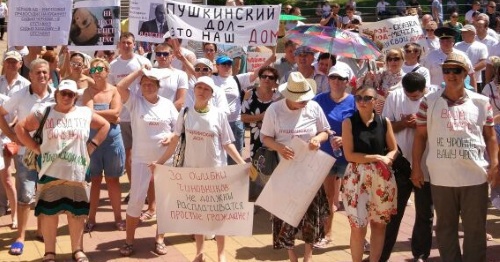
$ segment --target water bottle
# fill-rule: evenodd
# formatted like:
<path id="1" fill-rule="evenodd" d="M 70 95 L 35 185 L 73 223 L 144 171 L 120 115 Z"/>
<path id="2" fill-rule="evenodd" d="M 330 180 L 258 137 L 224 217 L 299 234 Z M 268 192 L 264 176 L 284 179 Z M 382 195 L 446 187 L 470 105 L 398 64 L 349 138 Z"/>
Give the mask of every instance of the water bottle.
<path id="1" fill-rule="evenodd" d="M 333 139 L 336 137 L 332 134 L 330 135 L 329 136 L 331 145 L 332 145 L 333 152 L 333 156 L 336 158 L 338 158 L 342 156 L 343 154 L 342 149 L 339 147 L 335 147 L 331 144 L 333 144 Z"/>

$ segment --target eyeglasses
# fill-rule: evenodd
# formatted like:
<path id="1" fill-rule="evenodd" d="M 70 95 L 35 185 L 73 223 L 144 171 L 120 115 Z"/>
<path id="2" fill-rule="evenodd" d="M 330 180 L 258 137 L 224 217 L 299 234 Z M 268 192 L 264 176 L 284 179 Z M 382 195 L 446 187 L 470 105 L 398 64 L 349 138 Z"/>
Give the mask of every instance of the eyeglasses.
<path id="1" fill-rule="evenodd" d="M 204 72 L 209 72 L 210 70 L 210 68 L 206 67 L 195 67 L 195 72 L 201 72 L 199 71 Z"/>
<path id="2" fill-rule="evenodd" d="M 100 66 L 95 66 L 97 67 L 93 67 L 89 69 L 89 73 L 91 74 L 100 73 L 104 71 L 104 67 Z"/>
<path id="3" fill-rule="evenodd" d="M 458 16 L 451 16 L 451 18 L 458 18 Z"/>
<path id="4" fill-rule="evenodd" d="M 385 60 L 387 60 L 387 62 L 396 62 L 401 60 L 401 58 L 399 57 L 389 57 Z"/>
<path id="5" fill-rule="evenodd" d="M 415 54 L 419 52 L 418 50 L 414 49 L 410 50 L 409 49 L 405 50 L 405 53 L 409 53 L 407 54 L 411 53 L 415 53 Z"/>
<path id="6" fill-rule="evenodd" d="M 63 91 L 59 91 L 59 94 L 64 97 L 73 98 L 76 96 L 76 93 L 69 91 L 65 91 L 65 90 Z"/>
<path id="7" fill-rule="evenodd" d="M 276 78 L 274 75 L 261 75 L 260 78 L 263 79 L 268 79 L 273 81 L 277 79 Z"/>
<path id="8" fill-rule="evenodd" d="M 218 65 L 226 67 L 231 67 L 232 65 L 232 63 L 230 62 L 227 62 L 219 64 Z"/>
<path id="9" fill-rule="evenodd" d="M 338 80 L 343 81 L 347 80 L 347 78 L 336 75 L 331 75 L 327 77 L 331 80 Z"/>
<path id="10" fill-rule="evenodd" d="M 210 53 L 215 52 L 215 49 L 204 49 L 204 52 Z"/>
<path id="11" fill-rule="evenodd" d="M 354 97 L 356 101 L 357 102 L 361 102 L 361 101 L 365 102 L 369 102 L 371 101 L 376 97 L 372 96 L 366 95 L 368 96 L 355 95 Z"/>
<path id="12" fill-rule="evenodd" d="M 490 8 L 496 8 L 496 6 L 487 6 Z"/>
<path id="13" fill-rule="evenodd" d="M 461 68 L 442 68 L 442 73 L 445 74 L 452 74 L 457 75 L 462 73 L 463 71 L 463 69 Z"/>
<path id="14" fill-rule="evenodd" d="M 170 53 L 168 52 L 155 52 L 157 58 L 158 57 L 169 57 L 170 55 Z"/>
<path id="15" fill-rule="evenodd" d="M 70 65 L 73 67 L 79 67 L 77 68 L 83 67 L 83 64 L 82 63 L 74 62 L 70 62 Z"/>
<path id="16" fill-rule="evenodd" d="M 431 32 L 435 31 L 435 29 L 426 29 L 427 32 Z"/>

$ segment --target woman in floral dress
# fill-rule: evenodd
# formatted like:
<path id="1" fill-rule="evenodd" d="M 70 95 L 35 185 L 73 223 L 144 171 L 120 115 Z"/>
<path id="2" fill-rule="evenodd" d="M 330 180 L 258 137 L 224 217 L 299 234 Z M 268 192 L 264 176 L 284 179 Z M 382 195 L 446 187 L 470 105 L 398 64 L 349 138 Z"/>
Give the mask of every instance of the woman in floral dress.
<path id="1" fill-rule="evenodd" d="M 268 66 L 259 70 L 258 75 L 260 83 L 256 88 L 246 93 L 243 103 L 242 102 L 241 118 L 244 123 L 249 125 L 251 134 L 250 139 L 250 157 L 253 157 L 258 148 L 262 147 L 262 143 L 260 139 L 260 130 L 265 112 L 271 103 L 280 98 L 280 96 L 276 89 L 277 89 L 277 81 L 279 77 L 278 71 L 274 68 Z"/>
<path id="2" fill-rule="evenodd" d="M 396 213 L 397 200 L 396 181 L 389 167 L 397 154 L 397 145 L 390 121 L 374 112 L 378 92 L 372 87 L 364 87 L 357 90 L 355 97 L 357 112 L 351 117 L 343 121 L 342 132 L 343 151 L 348 162 L 343 183 L 344 189 L 342 197 L 351 228 L 350 244 L 352 260 L 356 262 L 362 262 L 364 240 L 369 222 L 371 228 L 370 245 L 370 261 L 379 261 L 384 243 L 385 230 L 392 214 Z"/>

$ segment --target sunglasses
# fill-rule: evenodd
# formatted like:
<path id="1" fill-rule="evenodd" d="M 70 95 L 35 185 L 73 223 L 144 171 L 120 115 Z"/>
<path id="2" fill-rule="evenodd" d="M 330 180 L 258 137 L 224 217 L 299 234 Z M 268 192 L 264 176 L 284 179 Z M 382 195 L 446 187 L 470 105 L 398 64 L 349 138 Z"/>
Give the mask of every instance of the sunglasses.
<path id="1" fill-rule="evenodd" d="M 412 53 L 416 53 L 414 54 L 418 53 L 418 50 L 405 50 L 405 53 L 409 53 L 407 54 Z"/>
<path id="2" fill-rule="evenodd" d="M 489 6 L 487 7 L 493 8 L 497 7 L 495 6 Z"/>
<path id="3" fill-rule="evenodd" d="M 215 49 L 204 49 L 205 52 L 210 53 L 215 52 Z"/>
<path id="4" fill-rule="evenodd" d="M 228 67 L 231 67 L 232 65 L 232 63 L 230 62 L 227 62 L 223 63 L 217 65 Z"/>
<path id="5" fill-rule="evenodd" d="M 155 52 L 156 56 L 159 57 L 169 57 L 170 55 L 170 53 L 168 52 Z"/>
<path id="6" fill-rule="evenodd" d="M 337 80 L 344 81 L 348 79 L 340 76 L 335 75 L 331 75 L 327 77 L 331 80 Z"/>
<path id="7" fill-rule="evenodd" d="M 367 95 L 366 96 L 356 95 L 354 97 L 356 101 L 357 102 L 361 102 L 361 101 L 365 102 L 369 102 L 373 100 L 376 97 Z"/>
<path id="8" fill-rule="evenodd" d="M 463 71 L 463 69 L 461 68 L 442 68 L 442 73 L 445 74 L 452 74 L 457 75 L 462 73 Z"/>
<path id="9" fill-rule="evenodd" d="M 76 93 L 74 93 L 70 91 L 67 91 L 63 90 L 65 91 L 60 91 L 59 94 L 64 97 L 73 98 L 76 96 Z"/>
<path id="10" fill-rule="evenodd" d="M 431 32 L 435 31 L 435 29 L 426 29 L 427 32 Z"/>
<path id="11" fill-rule="evenodd" d="M 89 73 L 91 74 L 100 73 L 104 71 L 104 67 L 100 66 L 95 66 L 97 67 L 93 67 L 89 69 Z"/>
<path id="12" fill-rule="evenodd" d="M 70 65 L 73 67 L 78 67 L 78 68 L 83 66 L 83 64 L 82 63 L 74 62 L 70 62 Z"/>
<path id="13" fill-rule="evenodd" d="M 387 60 L 387 62 L 396 62 L 401 60 L 401 58 L 399 57 L 388 57 Z"/>
<path id="14" fill-rule="evenodd" d="M 263 79 L 268 79 L 273 81 L 277 79 L 276 78 L 274 75 L 261 75 L 260 78 Z"/>
<path id="15" fill-rule="evenodd" d="M 211 70 L 207 67 L 195 67 L 195 72 L 201 72 L 199 71 L 204 72 L 208 72 Z"/>

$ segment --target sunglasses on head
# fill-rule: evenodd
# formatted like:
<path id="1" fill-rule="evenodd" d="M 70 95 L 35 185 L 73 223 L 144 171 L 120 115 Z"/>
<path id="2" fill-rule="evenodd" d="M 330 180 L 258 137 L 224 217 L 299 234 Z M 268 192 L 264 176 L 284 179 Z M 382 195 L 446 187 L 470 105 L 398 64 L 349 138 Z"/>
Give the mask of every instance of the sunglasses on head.
<path id="1" fill-rule="evenodd" d="M 277 79 L 276 78 L 274 75 L 261 75 L 260 78 L 263 79 L 268 79 L 273 81 Z"/>
<path id="2" fill-rule="evenodd" d="M 354 97 L 356 101 L 357 102 L 361 102 L 361 101 L 365 102 L 369 102 L 373 100 L 376 97 L 367 95 L 366 96 L 356 95 Z"/>
<path id="3" fill-rule="evenodd" d="M 327 77 L 331 80 L 338 80 L 343 81 L 347 80 L 347 78 L 336 75 L 331 75 Z"/>
<path id="4" fill-rule="evenodd" d="M 195 72 L 201 72 L 199 71 L 204 72 L 208 72 L 211 70 L 207 67 L 195 67 Z"/>
<path id="5" fill-rule="evenodd" d="M 93 67 L 89 69 L 89 73 L 91 74 L 100 73 L 104 71 L 104 67 L 100 66 L 95 66 L 97 67 Z"/>
<path id="6" fill-rule="evenodd" d="M 166 57 L 170 56 L 170 53 L 168 52 L 155 52 L 156 56 L 159 57 Z"/>
<path id="7" fill-rule="evenodd" d="M 442 68 L 442 73 L 445 74 L 452 74 L 457 75 L 462 73 L 463 71 L 463 69 L 461 68 Z"/>
<path id="8" fill-rule="evenodd" d="M 388 57 L 387 60 L 387 62 L 394 62 L 392 61 L 396 62 L 401 60 L 401 58 L 399 57 Z"/>
<path id="9" fill-rule="evenodd" d="M 59 94 L 64 97 L 74 98 L 76 95 L 77 94 L 70 91 L 62 90 L 64 91 L 59 91 Z"/>
<path id="10" fill-rule="evenodd" d="M 73 67 L 81 67 L 84 65 L 82 63 L 74 62 L 70 62 L 70 65 Z"/>

